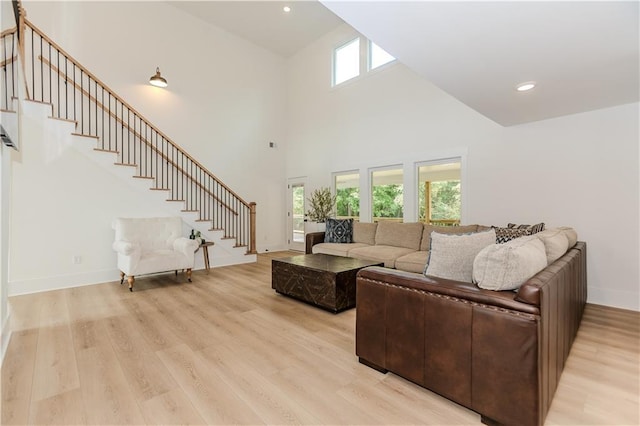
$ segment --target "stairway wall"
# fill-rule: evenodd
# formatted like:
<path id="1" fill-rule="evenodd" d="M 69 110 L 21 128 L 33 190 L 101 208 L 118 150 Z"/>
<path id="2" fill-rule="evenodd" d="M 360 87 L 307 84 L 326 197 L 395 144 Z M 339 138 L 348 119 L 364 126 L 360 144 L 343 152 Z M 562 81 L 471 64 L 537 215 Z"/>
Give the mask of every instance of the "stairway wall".
<path id="1" fill-rule="evenodd" d="M 91 151 L 96 142 L 89 138 L 73 136 L 74 123 L 46 118 L 50 107 L 26 101 L 22 107 L 21 151 L 12 155 L 12 192 L 10 205 L 11 227 L 9 270 L 9 295 L 19 294 L 119 280 L 119 273 L 116 267 L 116 256 L 111 247 L 115 236 L 110 224 L 115 217 L 146 217 L 175 215 L 177 207 L 172 203 L 160 202 L 162 195 L 155 191 L 141 190 L 145 183 L 133 178 L 122 179 L 114 174 L 123 171 L 133 173 L 133 168 L 112 166 L 112 170 L 100 167 L 88 155 L 99 157 L 114 155 Z M 202 255 L 199 251 L 196 255 L 196 270 L 203 267 Z M 217 252 L 213 249 L 210 253 L 213 262 Z M 80 256 L 80 263 L 73 263 L 74 256 Z M 109 163 L 114 159 L 101 159 Z M 189 228 L 185 224 L 185 236 Z"/>
<path id="2" fill-rule="evenodd" d="M 28 19 L 154 124 L 243 198 L 257 203 L 257 251 L 285 248 L 285 186 L 283 149 L 285 129 L 285 59 L 183 12 L 164 2 L 133 2 L 56 2 L 24 1 Z M 150 86 L 147 81 L 159 66 L 163 75 L 168 79 L 169 87 L 161 89 Z M 277 142 L 278 148 L 269 148 L 269 141 Z"/>

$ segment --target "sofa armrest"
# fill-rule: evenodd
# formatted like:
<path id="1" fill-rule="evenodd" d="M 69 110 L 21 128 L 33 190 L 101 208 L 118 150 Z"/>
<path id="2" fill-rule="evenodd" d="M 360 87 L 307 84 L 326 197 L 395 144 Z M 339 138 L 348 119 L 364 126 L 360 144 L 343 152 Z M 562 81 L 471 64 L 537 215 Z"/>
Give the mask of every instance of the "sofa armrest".
<path id="1" fill-rule="evenodd" d="M 183 237 L 181 237 L 174 240 L 173 245 L 173 250 L 181 253 L 188 257 L 192 256 L 198 250 L 200 243 L 196 240 L 194 240 Z"/>
<path id="2" fill-rule="evenodd" d="M 138 243 L 131 242 L 120 240 L 113 242 L 112 246 L 113 250 L 120 254 L 127 256 L 131 256 L 135 251 L 140 251 L 140 247 Z"/>
<path id="3" fill-rule="evenodd" d="M 314 232 L 312 233 L 307 233 L 305 239 L 305 253 L 308 254 L 312 254 L 312 249 L 313 245 L 324 242 L 325 234 L 325 232 Z"/>

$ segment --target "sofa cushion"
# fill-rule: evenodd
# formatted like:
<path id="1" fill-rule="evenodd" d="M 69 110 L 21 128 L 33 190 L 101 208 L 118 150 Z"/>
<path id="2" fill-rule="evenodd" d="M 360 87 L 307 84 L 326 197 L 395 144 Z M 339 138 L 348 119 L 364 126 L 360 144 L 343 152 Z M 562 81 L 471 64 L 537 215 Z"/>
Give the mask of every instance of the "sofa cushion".
<path id="1" fill-rule="evenodd" d="M 448 235 L 435 232 L 431 232 L 431 248 L 427 265 L 424 274 L 437 277 L 459 281 L 468 282 L 472 282 L 473 262 L 478 253 L 484 248 L 495 243 L 495 232 L 492 228 L 491 230 L 476 233 L 459 235 L 451 234 Z"/>
<path id="2" fill-rule="evenodd" d="M 374 223 L 358 222 L 358 221 L 353 223 L 353 243 L 362 243 L 370 245 L 375 245 L 375 237 L 378 223 Z"/>
<path id="3" fill-rule="evenodd" d="M 367 247 L 367 244 L 357 243 L 320 243 L 312 246 L 312 254 L 326 254 L 338 256 L 348 257 L 350 250 L 361 247 Z"/>
<path id="4" fill-rule="evenodd" d="M 428 251 L 416 251 L 411 253 L 404 255 L 396 259 L 395 266 L 396 269 L 405 271 L 409 272 L 422 273 L 425 269 L 429 253 Z"/>
<path id="5" fill-rule="evenodd" d="M 481 250 L 476 257 L 473 264 L 473 280 L 481 288 L 498 291 L 517 289 L 523 283 L 547 266 L 547 259 L 544 245 L 540 239 L 535 236 L 527 236 L 515 239 L 503 244 L 492 244 Z"/>
<path id="6" fill-rule="evenodd" d="M 396 259 L 413 251 L 412 249 L 400 247 L 381 245 L 376 245 L 374 246 L 367 246 L 359 248 L 355 248 L 349 251 L 349 257 L 364 260 L 370 260 L 384 262 L 384 266 L 388 268 L 395 268 Z"/>
<path id="7" fill-rule="evenodd" d="M 325 236 L 324 243 L 351 243 L 353 234 L 353 219 L 339 219 L 327 218 L 326 222 Z"/>
<path id="8" fill-rule="evenodd" d="M 423 232 L 422 237 L 420 248 L 421 251 L 428 251 L 430 247 L 431 239 L 431 232 L 437 232 L 443 234 L 466 234 L 475 232 L 479 230 L 476 224 L 471 225 L 455 226 L 437 226 L 426 224 L 424 224 Z"/>
<path id="9" fill-rule="evenodd" d="M 537 233 L 535 236 L 543 242 L 545 249 L 548 265 L 554 262 L 559 258 L 566 253 L 569 248 L 569 240 L 563 229 L 557 228 L 553 228 Z"/>
<path id="10" fill-rule="evenodd" d="M 531 235 L 531 230 L 527 228 L 516 228 L 492 227 L 496 233 L 496 244 L 502 244 L 511 241 L 511 240 L 525 236 Z"/>
<path id="11" fill-rule="evenodd" d="M 378 226 L 375 237 L 375 244 L 397 247 L 402 247 L 414 250 L 419 250 L 423 230 L 423 226 L 422 222 L 404 223 L 389 222 L 383 221 L 378 223 Z"/>

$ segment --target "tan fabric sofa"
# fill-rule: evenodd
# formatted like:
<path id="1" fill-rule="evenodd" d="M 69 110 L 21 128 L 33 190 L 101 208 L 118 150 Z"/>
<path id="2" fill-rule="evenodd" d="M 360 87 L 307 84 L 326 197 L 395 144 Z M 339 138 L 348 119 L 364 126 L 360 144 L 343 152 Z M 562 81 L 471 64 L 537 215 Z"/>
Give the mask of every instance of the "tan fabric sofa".
<path id="1" fill-rule="evenodd" d="M 446 234 L 462 234 L 475 232 L 490 228 L 478 224 L 451 227 L 447 227 L 424 224 L 420 222 L 410 223 L 382 222 L 376 223 L 353 222 L 353 243 L 324 243 L 324 232 L 312 233 L 306 235 L 306 254 L 319 253 L 384 262 L 385 267 L 411 272 L 423 272 L 428 259 L 431 235 L 433 231 Z"/>

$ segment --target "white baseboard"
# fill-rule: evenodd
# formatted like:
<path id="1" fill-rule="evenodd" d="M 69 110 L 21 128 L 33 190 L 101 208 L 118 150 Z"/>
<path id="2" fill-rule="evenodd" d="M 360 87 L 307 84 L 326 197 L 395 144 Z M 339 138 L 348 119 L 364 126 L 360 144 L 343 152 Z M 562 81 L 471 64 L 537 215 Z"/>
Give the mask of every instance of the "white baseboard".
<path id="1" fill-rule="evenodd" d="M 95 271 L 90 272 L 58 276 L 15 281 L 10 281 L 8 288 L 8 297 L 14 296 L 61 289 L 76 287 L 109 282 L 119 281 L 120 273 L 116 268 L 111 270 Z"/>
<path id="2" fill-rule="evenodd" d="M 602 288 L 589 286 L 587 290 L 589 303 L 636 311 L 640 311 L 640 295 L 637 290 L 635 292 L 629 291 L 625 291 L 613 290 L 609 288 Z"/>

